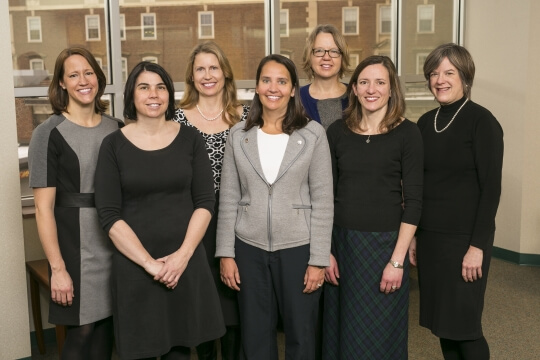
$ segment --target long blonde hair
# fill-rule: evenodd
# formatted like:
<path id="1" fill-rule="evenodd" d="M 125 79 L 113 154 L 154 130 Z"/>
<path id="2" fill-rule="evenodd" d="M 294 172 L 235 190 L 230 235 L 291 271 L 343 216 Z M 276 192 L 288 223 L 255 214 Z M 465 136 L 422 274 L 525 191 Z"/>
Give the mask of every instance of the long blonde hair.
<path id="1" fill-rule="evenodd" d="M 195 87 L 193 77 L 193 66 L 196 56 L 201 53 L 205 53 L 212 54 L 216 56 L 225 78 L 225 82 L 223 91 L 222 104 L 225 115 L 223 120 L 231 126 L 240 121 L 240 116 L 237 111 L 237 107 L 241 105 L 237 98 L 237 92 L 232 69 L 228 60 L 221 48 L 213 42 L 205 42 L 196 46 L 190 53 L 185 75 L 185 90 L 184 95 L 180 102 L 180 108 L 192 108 L 198 103 L 199 97 L 199 93 Z"/>

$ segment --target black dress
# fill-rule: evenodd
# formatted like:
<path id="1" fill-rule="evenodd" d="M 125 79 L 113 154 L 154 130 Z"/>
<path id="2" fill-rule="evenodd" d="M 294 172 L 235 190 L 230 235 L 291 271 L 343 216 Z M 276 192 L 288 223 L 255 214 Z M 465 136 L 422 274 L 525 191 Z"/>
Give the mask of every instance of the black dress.
<path id="1" fill-rule="evenodd" d="M 193 211 L 200 207 L 213 212 L 215 202 L 211 170 L 203 139 L 194 129 L 182 126 L 176 138 L 165 148 L 153 151 L 145 151 L 136 147 L 119 130 L 104 139 L 100 152 L 96 174 L 96 203 L 101 222 L 107 234 L 116 221 L 123 219 L 133 230 L 152 257 L 159 258 L 174 252 L 181 246 Z M 206 258 L 204 247 L 201 242 L 193 254 L 175 289 L 171 290 L 153 279 L 145 270 L 116 250 L 113 259 L 113 311 L 115 326 L 116 346 L 122 359 L 153 357 L 167 353 L 173 345 L 191 347 L 222 336 L 225 330 L 218 297 Z"/>
<path id="2" fill-rule="evenodd" d="M 503 150 L 503 134 L 501 126 L 488 110 L 469 100 L 460 111 L 447 129 L 440 132 L 451 120 L 466 99 L 462 99 L 452 104 L 442 106 L 437 117 L 436 132 L 434 122 L 437 108 L 425 114 L 417 121 L 423 137 L 425 159 L 423 209 L 417 233 L 417 255 L 420 291 L 420 325 L 429 328 L 436 336 L 454 340 L 473 340 L 482 337 L 481 318 L 495 228 L 495 217 L 500 199 Z M 465 282 L 462 277 L 462 260 L 471 245 L 483 250 L 482 278 L 473 282 Z"/>
<path id="3" fill-rule="evenodd" d="M 219 204 L 219 193 L 221 178 L 221 172 L 225 146 L 230 129 L 214 134 L 203 133 L 190 123 L 182 109 L 177 109 L 173 120 L 183 125 L 191 127 L 198 130 L 205 140 L 205 144 L 211 164 L 214 180 L 214 188 L 216 195 L 216 202 L 214 215 L 202 240 L 206 251 L 208 261 L 219 296 L 226 326 L 234 326 L 239 325 L 239 313 L 237 296 L 237 292 L 229 288 L 221 281 L 220 272 L 220 258 L 215 258 L 216 244 L 216 235 Z M 243 105 L 243 111 L 241 117 L 241 121 L 245 121 L 247 117 L 249 110 L 248 106 Z"/>

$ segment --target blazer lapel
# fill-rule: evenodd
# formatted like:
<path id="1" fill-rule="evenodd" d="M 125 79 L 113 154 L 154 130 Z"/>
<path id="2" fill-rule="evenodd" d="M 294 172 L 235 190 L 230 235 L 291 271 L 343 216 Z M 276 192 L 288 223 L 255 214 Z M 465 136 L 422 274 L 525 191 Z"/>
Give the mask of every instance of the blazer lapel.
<path id="1" fill-rule="evenodd" d="M 248 161 L 254 169 L 263 180 L 268 183 L 264 175 L 259 155 L 258 145 L 257 138 L 257 134 L 258 126 L 254 126 L 244 134 L 241 140 L 241 147 Z"/>
<path id="2" fill-rule="evenodd" d="M 298 158 L 305 148 L 306 144 L 306 140 L 298 131 L 294 131 L 289 137 L 285 153 L 281 163 L 279 172 L 276 178 L 276 181 L 283 175 Z"/>

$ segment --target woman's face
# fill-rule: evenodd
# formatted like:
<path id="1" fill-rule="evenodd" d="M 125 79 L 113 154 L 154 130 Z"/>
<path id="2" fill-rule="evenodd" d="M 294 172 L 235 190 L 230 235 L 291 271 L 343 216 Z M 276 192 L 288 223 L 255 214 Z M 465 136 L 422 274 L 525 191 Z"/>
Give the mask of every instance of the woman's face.
<path id="1" fill-rule="evenodd" d="M 460 99 L 464 96 L 464 92 L 463 83 L 455 66 L 445 57 L 434 71 L 432 71 L 429 77 L 429 81 L 430 89 L 436 100 L 442 105 L 448 105 Z"/>
<path id="2" fill-rule="evenodd" d="M 59 82 L 61 87 L 67 91 L 69 98 L 69 102 L 72 106 L 75 103 L 84 106 L 93 105 L 99 88 L 97 76 L 87 60 L 82 55 L 70 55 L 64 62 L 64 73 L 63 77 Z"/>
<path id="3" fill-rule="evenodd" d="M 368 66 L 361 71 L 356 82 L 353 85 L 353 90 L 362 108 L 363 113 L 372 113 L 381 112 L 386 115 L 389 98 L 390 100 L 391 92 L 390 83 L 388 70 L 381 63 Z"/>
<path id="4" fill-rule="evenodd" d="M 219 64 L 218 58 L 214 54 L 202 52 L 196 55 L 194 60 L 193 69 L 193 79 L 195 87 L 201 96 L 214 96 L 218 95 L 221 96 L 225 83 L 225 76 Z"/>
<path id="5" fill-rule="evenodd" d="M 165 84 L 160 76 L 153 72 L 147 71 L 143 71 L 137 78 L 134 93 L 134 103 L 137 113 L 137 119 L 146 118 L 158 118 L 163 117 L 168 107 L 169 93 Z"/>
<path id="6" fill-rule="evenodd" d="M 314 77 L 326 79 L 334 77 L 338 77 L 341 67 L 341 55 L 335 58 L 331 57 L 328 51 L 324 53 L 324 56 L 320 57 L 315 56 L 311 50 L 311 67 L 314 73 Z M 334 40 L 332 34 L 320 32 L 316 37 L 313 45 L 313 49 L 332 50 L 340 51 Z"/>
<path id="7" fill-rule="evenodd" d="M 260 77 L 256 87 L 256 91 L 262 104 L 263 112 L 277 111 L 285 113 L 289 102 L 290 98 L 294 96 L 294 87 L 292 83 L 291 77 L 289 72 L 285 66 L 274 61 L 270 61 L 265 64 L 261 70 Z"/>

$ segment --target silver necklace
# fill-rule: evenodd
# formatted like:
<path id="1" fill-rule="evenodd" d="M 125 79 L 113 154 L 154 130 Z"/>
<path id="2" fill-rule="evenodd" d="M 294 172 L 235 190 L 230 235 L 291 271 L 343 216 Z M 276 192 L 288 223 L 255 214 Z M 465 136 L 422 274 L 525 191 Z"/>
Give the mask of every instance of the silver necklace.
<path id="1" fill-rule="evenodd" d="M 198 104 L 197 103 L 196 107 L 198 111 L 202 118 L 208 121 L 213 121 L 220 117 L 222 115 L 223 111 L 223 109 L 214 117 L 213 118 L 209 118 L 204 115 L 198 106 Z"/>
<path id="2" fill-rule="evenodd" d="M 436 133 L 440 133 L 444 131 L 449 127 L 456 117 L 459 112 L 467 102 L 469 100 L 468 97 L 465 101 L 459 108 L 451 119 L 449 123 L 442 129 L 441 130 L 437 130 L 437 118 L 440 110 L 442 106 L 439 107 L 436 113 L 434 121 L 434 129 Z"/>
<path id="3" fill-rule="evenodd" d="M 366 143 L 370 143 L 370 138 L 371 134 L 367 136 L 369 137 L 366 139 Z"/>

